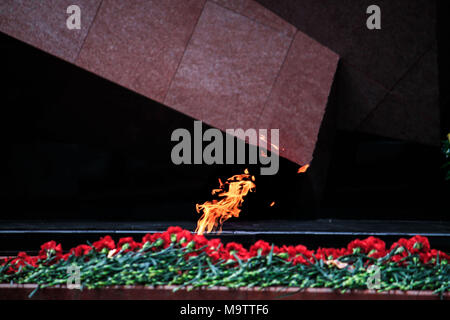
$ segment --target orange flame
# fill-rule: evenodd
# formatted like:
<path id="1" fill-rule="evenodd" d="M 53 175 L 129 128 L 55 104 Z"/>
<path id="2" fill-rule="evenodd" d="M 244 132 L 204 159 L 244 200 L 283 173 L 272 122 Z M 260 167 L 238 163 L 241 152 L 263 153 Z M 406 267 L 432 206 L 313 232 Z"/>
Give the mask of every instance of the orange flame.
<path id="1" fill-rule="evenodd" d="M 231 217 L 239 217 L 240 209 L 246 195 L 254 190 L 256 186 L 253 182 L 255 180 L 254 176 L 251 176 L 246 168 L 243 174 L 234 176 L 230 178 L 224 183 L 219 180 L 220 185 L 218 189 L 213 189 L 212 194 L 221 197 L 221 200 L 208 201 L 202 204 L 196 204 L 196 211 L 199 213 L 203 213 L 201 217 L 198 221 L 196 230 L 197 234 L 202 235 L 205 231 L 209 233 L 219 227 L 219 232 L 221 232 L 223 223 Z M 226 190 L 226 186 L 228 186 L 228 190 Z"/>
<path id="2" fill-rule="evenodd" d="M 270 207 L 273 207 L 275 204 L 275 202 L 272 202 L 270 205 Z"/>
<path id="3" fill-rule="evenodd" d="M 298 173 L 305 173 L 308 169 L 310 166 L 308 163 L 307 165 L 305 165 L 298 169 Z"/>

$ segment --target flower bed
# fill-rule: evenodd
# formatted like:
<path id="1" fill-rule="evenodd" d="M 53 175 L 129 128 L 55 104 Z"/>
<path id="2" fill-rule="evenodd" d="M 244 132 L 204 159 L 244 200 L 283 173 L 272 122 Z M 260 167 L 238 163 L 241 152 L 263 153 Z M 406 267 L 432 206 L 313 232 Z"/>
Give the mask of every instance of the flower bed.
<path id="1" fill-rule="evenodd" d="M 166 232 L 145 235 L 140 243 L 131 238 L 122 238 L 116 243 L 111 237 L 106 236 L 91 244 L 82 244 L 64 253 L 61 246 L 53 241 L 43 244 L 38 256 L 30 256 L 21 251 L 17 257 L 4 258 L 0 262 L 0 283 L 21 284 L 37 284 L 31 295 L 41 288 L 67 284 L 73 274 L 67 271 L 79 267 L 80 288 L 94 289 L 110 286 L 130 285 L 175 286 L 174 291 L 186 288 L 209 287 L 245 288 L 290 287 L 302 289 L 313 288 L 328 288 L 344 292 L 356 289 L 376 289 L 380 292 L 394 290 L 432 290 L 435 295 L 448 293 L 450 286 L 450 255 L 431 248 L 427 238 L 419 236 L 399 240 L 387 248 L 382 240 L 372 237 L 362 240 L 356 239 L 343 248 L 319 248 L 314 251 L 301 245 L 278 247 L 259 240 L 248 249 L 237 243 L 224 244 L 218 239 L 208 239 L 177 227 L 170 227 Z"/>

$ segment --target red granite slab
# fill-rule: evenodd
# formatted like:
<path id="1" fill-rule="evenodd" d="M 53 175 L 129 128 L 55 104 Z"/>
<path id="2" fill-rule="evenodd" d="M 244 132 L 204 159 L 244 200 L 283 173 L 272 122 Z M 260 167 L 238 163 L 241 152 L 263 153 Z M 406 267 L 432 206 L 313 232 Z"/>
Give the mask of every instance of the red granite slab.
<path id="1" fill-rule="evenodd" d="M 291 39 L 279 32 L 211 2 L 207 2 L 205 8 L 179 67 L 164 103 L 181 112 L 219 128 L 254 128 L 257 119 L 267 98 L 291 43 Z"/>
<path id="2" fill-rule="evenodd" d="M 342 293 L 328 289 L 305 289 L 277 287 L 263 289 L 259 288 L 248 288 L 230 289 L 222 287 L 215 287 L 208 289 L 194 289 L 190 291 L 183 289 L 173 292 L 174 286 L 147 287 L 141 286 L 118 286 L 100 289 L 84 290 L 68 289 L 64 286 L 56 286 L 38 290 L 31 299 L 36 300 L 235 300 L 349 300 L 439 300 L 440 296 L 429 291 L 388 291 L 378 293 L 372 290 L 354 290 Z M 0 284 L 0 300 L 29 300 L 28 296 L 34 289 L 36 285 L 16 285 Z M 450 295 L 445 292 L 443 299 L 448 300 Z"/>
<path id="3" fill-rule="evenodd" d="M 283 33 L 290 37 L 293 37 L 297 31 L 296 28 L 278 16 L 255 1 L 251 0 L 211 0 L 214 2 L 224 7 L 234 11 L 251 19 L 258 22 L 270 27 Z"/>
<path id="4" fill-rule="evenodd" d="M 163 1 L 153 0 L 149 1 L 145 0 L 109 0 L 100 7 L 99 12 L 77 60 L 77 65 L 157 101 L 163 101 L 169 87 L 170 82 L 182 57 L 183 53 L 203 8 L 205 0 L 167 0 Z"/>
<path id="5" fill-rule="evenodd" d="M 74 62 L 79 52 L 93 20 L 100 4 L 102 0 L 78 0 L 75 2 L 71 0 L 53 0 L 37 1 L 15 0 L 4 0 L 0 2 L 0 31 L 68 61 Z M 66 9 L 73 4 L 79 5 L 81 12 L 81 30 L 70 30 L 67 28 L 66 21 L 69 16 Z"/>
<path id="6" fill-rule="evenodd" d="M 290 159 L 300 163 L 309 162 L 312 157 L 337 61 L 337 55 L 302 33 L 295 33 L 296 29 L 252 0 L 179 0 L 157 1 L 132 0 L 128 1 L 110 0 L 101 4 L 84 43 L 80 40 L 77 48 L 82 47 L 75 62 L 79 66 L 199 120 L 221 129 L 236 128 L 279 128 L 284 131 L 285 155 Z M 43 30 L 53 30 L 54 18 L 45 16 L 50 6 L 26 6 L 21 2 L 20 9 L 26 11 Z M 8 2 L 4 10 L 8 19 L 15 16 L 16 5 Z M 43 50 L 52 52 L 54 46 L 44 38 Z M 39 13 L 30 14 L 35 8 Z"/>
<path id="7" fill-rule="evenodd" d="M 286 59 L 259 121 L 258 128 L 280 129 L 280 155 L 300 164 L 311 163 L 319 131 L 325 111 L 339 56 L 299 31 L 295 37 Z"/>

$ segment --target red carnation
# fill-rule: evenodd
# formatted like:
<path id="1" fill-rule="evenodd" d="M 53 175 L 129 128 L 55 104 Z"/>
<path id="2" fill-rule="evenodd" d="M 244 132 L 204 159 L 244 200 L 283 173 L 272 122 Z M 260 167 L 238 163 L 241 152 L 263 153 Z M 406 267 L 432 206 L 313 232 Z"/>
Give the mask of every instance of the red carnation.
<path id="1" fill-rule="evenodd" d="M 450 262 L 450 255 L 447 254 L 441 251 L 435 250 L 434 250 L 433 254 L 432 252 L 433 257 L 437 258 L 437 254 L 439 253 L 439 259 L 440 261 L 444 261 L 444 260 L 448 262 Z"/>
<path id="2" fill-rule="evenodd" d="M 239 259 L 244 260 L 249 258 L 249 254 L 247 250 L 240 244 L 233 242 L 231 242 L 227 244 L 225 248 L 226 250 L 229 254 L 231 259 L 235 259 L 234 258 L 233 254 L 237 254 L 236 255 Z"/>
<path id="3" fill-rule="evenodd" d="M 269 243 L 262 240 L 260 240 L 251 246 L 249 252 L 250 252 L 250 256 L 257 256 L 258 254 L 262 255 L 266 255 L 270 252 L 272 247 Z M 277 250 L 278 251 L 279 251 L 278 247 Z M 274 250 L 275 252 L 275 247 Z"/>
<path id="4" fill-rule="evenodd" d="M 368 243 L 359 239 L 355 239 L 348 244 L 347 249 L 350 254 L 356 252 L 364 253 L 368 253 L 368 247 L 369 247 Z"/>
<path id="5" fill-rule="evenodd" d="M 295 257 L 292 261 L 293 264 L 296 265 L 300 264 L 307 265 L 311 263 L 302 256 L 303 255 L 299 255 Z"/>
<path id="6" fill-rule="evenodd" d="M 217 251 L 212 251 L 214 252 L 209 252 L 208 255 L 214 262 L 220 259 L 221 259 L 221 254 Z"/>
<path id="7" fill-rule="evenodd" d="M 49 256 L 54 255 L 59 259 L 62 255 L 62 249 L 61 244 L 56 244 L 56 242 L 52 240 L 48 242 L 41 245 L 41 249 L 39 252 L 38 257 L 43 260 L 48 258 Z"/>
<path id="8" fill-rule="evenodd" d="M 419 253 L 420 259 L 421 262 L 426 264 L 430 262 L 436 263 L 438 254 L 439 254 L 439 261 L 450 261 L 450 256 L 441 251 L 434 249 L 433 249 L 428 252 Z"/>
<path id="9" fill-rule="evenodd" d="M 183 231 L 183 229 L 177 226 L 173 227 L 169 227 L 166 231 L 162 233 L 161 237 L 164 241 L 164 248 L 165 248 L 169 247 L 171 243 L 176 241 L 177 239 L 177 234 Z"/>
<path id="10" fill-rule="evenodd" d="M 153 243 L 157 241 L 162 238 L 162 234 L 160 233 L 157 233 L 153 234 L 146 234 L 142 239 L 142 244 L 144 244 L 148 242 L 151 243 Z M 156 248 L 153 249 L 156 250 Z"/>
<path id="11" fill-rule="evenodd" d="M 24 252 L 20 252 L 18 255 L 18 257 L 22 259 L 25 262 L 30 265 L 34 267 L 38 267 L 37 266 L 38 257 L 35 257 L 29 256 Z"/>
<path id="12" fill-rule="evenodd" d="M 169 227 L 166 232 L 170 234 L 176 234 L 183 231 L 183 229 L 182 228 L 178 226 L 173 226 L 175 227 Z"/>
<path id="13" fill-rule="evenodd" d="M 280 253 L 284 253 L 288 255 L 288 260 L 293 262 L 294 265 L 299 264 L 308 264 L 314 252 L 310 250 L 308 250 L 305 246 L 301 245 L 296 245 L 298 246 L 284 246 L 280 248 L 278 252 Z"/>
<path id="14" fill-rule="evenodd" d="M 80 257 L 85 255 L 89 253 L 92 249 L 93 248 L 88 245 L 82 244 L 78 246 L 69 250 L 70 254 L 75 254 L 76 257 Z"/>
<path id="15" fill-rule="evenodd" d="M 98 251 L 101 251 L 106 248 L 106 249 L 110 250 L 115 249 L 115 243 L 113 239 L 108 235 L 93 243 L 93 247 Z"/>
<path id="16" fill-rule="evenodd" d="M 124 247 L 124 252 L 134 251 L 134 250 L 142 248 L 142 244 L 139 243 L 135 241 L 134 240 L 132 237 L 126 237 L 120 239 L 117 245 L 117 249 L 122 250 Z"/>
<path id="17" fill-rule="evenodd" d="M 202 235 L 194 235 L 192 239 L 195 243 L 195 249 L 197 249 L 197 250 L 208 245 L 208 240 Z"/>
<path id="18" fill-rule="evenodd" d="M 407 239 L 402 238 L 397 241 L 398 242 L 393 243 L 390 249 L 390 251 L 396 250 L 395 255 L 391 257 L 391 261 L 395 262 L 399 262 L 408 255 L 407 249 L 409 245 L 409 243 Z M 406 264 L 405 260 L 404 262 L 400 264 Z"/>
<path id="19" fill-rule="evenodd" d="M 295 252 L 296 252 L 295 256 L 292 260 L 293 265 L 302 264 L 307 265 L 311 263 L 312 262 L 312 258 L 314 254 L 314 251 L 310 250 L 304 246 L 300 245 L 296 245 L 298 246 L 295 246 Z"/>
<path id="20" fill-rule="evenodd" d="M 147 233 L 149 234 L 144 235 L 142 238 L 142 244 L 144 244 L 148 242 L 152 243 L 153 241 L 154 243 L 153 236 L 154 235 Z"/>
<path id="21" fill-rule="evenodd" d="M 347 249 L 349 254 L 360 251 L 359 252 L 361 253 L 373 255 L 381 255 L 385 253 L 385 242 L 380 239 L 371 236 L 363 240 L 358 239 L 354 240 L 348 244 Z"/>
<path id="22" fill-rule="evenodd" d="M 286 253 L 288 256 L 288 260 L 289 260 L 296 257 L 297 253 L 296 248 L 293 246 L 289 246 L 283 245 L 280 249 L 280 253 Z"/>
<path id="23" fill-rule="evenodd" d="M 419 253 L 420 261 L 425 264 L 429 263 L 434 257 L 432 252 L 427 252 L 425 253 Z"/>
<path id="24" fill-rule="evenodd" d="M 418 235 L 416 235 L 408 240 L 407 247 L 407 248 L 412 254 L 417 253 L 424 253 L 429 252 L 430 248 L 430 246 L 428 238 Z"/>
<path id="25" fill-rule="evenodd" d="M 315 257 L 320 260 L 320 259 L 325 261 L 330 259 L 333 260 L 345 255 L 349 253 L 348 252 L 345 248 L 338 249 L 330 248 L 320 248 L 315 252 Z"/>
<path id="26" fill-rule="evenodd" d="M 183 230 L 178 233 L 177 232 L 177 236 L 176 241 L 179 242 L 183 241 L 183 243 L 188 243 L 192 240 L 192 236 L 193 237 L 191 232 L 187 230 Z"/>
<path id="27" fill-rule="evenodd" d="M 386 247 L 385 242 L 378 238 L 371 236 L 366 239 L 363 241 L 367 244 L 369 252 L 372 250 L 381 251 L 385 251 Z"/>
<path id="28" fill-rule="evenodd" d="M 395 255 L 391 259 L 392 261 L 397 262 L 404 258 L 408 256 L 408 252 L 412 254 L 419 254 L 421 261 L 426 261 L 425 263 L 429 262 L 432 258 L 432 254 L 429 254 L 430 249 L 430 245 L 428 239 L 422 236 L 416 235 L 408 240 L 403 238 L 399 239 L 397 242 L 393 243 L 390 249 L 391 251 L 397 247 Z"/>
<path id="29" fill-rule="evenodd" d="M 10 262 L 10 267 L 7 272 L 9 274 L 14 273 L 19 271 L 20 267 L 24 267 L 28 265 L 32 266 L 33 267 L 37 267 L 37 265 L 38 257 L 31 257 L 26 254 L 28 253 L 23 252 L 19 252 L 17 257 L 12 259 Z M 7 261 L 7 259 L 4 260 Z"/>
<path id="30" fill-rule="evenodd" d="M 62 255 L 61 258 L 62 260 L 67 261 L 71 255 L 73 253 L 69 252 L 67 253 Z"/>
<path id="31" fill-rule="evenodd" d="M 207 241 L 207 246 L 206 251 L 209 257 L 214 261 L 221 259 L 227 260 L 228 258 L 228 254 L 222 244 L 220 239 L 212 239 Z M 223 256 L 226 255 L 225 257 Z"/>
<path id="32" fill-rule="evenodd" d="M 390 251 L 394 250 L 397 246 L 397 250 L 401 248 L 407 248 L 409 245 L 409 241 L 407 239 L 401 238 L 397 241 L 398 242 L 393 243 L 391 247 L 390 246 Z"/>
<path id="33" fill-rule="evenodd" d="M 309 259 L 313 256 L 314 252 L 314 251 L 306 249 L 308 248 L 302 245 L 297 245 L 295 248 L 297 256 L 300 254 L 308 258 Z"/>
<path id="34" fill-rule="evenodd" d="M 377 259 L 385 256 L 386 254 L 386 246 L 385 242 L 378 238 L 376 238 L 372 236 L 370 236 L 370 237 L 362 241 L 367 245 L 366 251 L 369 256 L 370 257 L 375 258 Z"/>
<path id="35" fill-rule="evenodd" d="M 208 249 L 212 250 L 216 250 L 220 247 L 219 246 L 223 249 L 223 245 L 221 244 L 221 240 L 217 238 L 215 239 L 213 239 L 209 240 L 207 244 L 208 244 Z"/>

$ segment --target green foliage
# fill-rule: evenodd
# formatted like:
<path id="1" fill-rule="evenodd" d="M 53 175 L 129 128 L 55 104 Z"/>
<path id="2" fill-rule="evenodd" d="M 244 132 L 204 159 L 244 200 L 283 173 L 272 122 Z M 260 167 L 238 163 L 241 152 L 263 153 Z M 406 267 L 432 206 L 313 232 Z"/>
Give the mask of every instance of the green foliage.
<path id="1" fill-rule="evenodd" d="M 450 132 L 447 137 L 448 139 L 444 141 L 443 140 L 443 145 L 442 150 L 446 158 L 446 163 L 442 167 L 447 169 L 446 176 L 446 180 L 450 180 Z"/>
<path id="2" fill-rule="evenodd" d="M 258 287 L 262 288 L 274 286 L 294 287 L 300 290 L 307 288 L 330 288 L 344 292 L 351 289 L 367 289 L 370 278 L 373 274 L 369 268 L 370 264 L 379 268 L 379 291 L 396 290 L 433 290 L 437 295 L 450 291 L 450 266 L 447 261 L 435 261 L 425 264 L 420 262 L 418 255 L 410 254 L 399 262 L 392 262 L 389 257 L 375 259 L 359 253 L 343 256 L 329 264 L 321 260 L 305 265 L 294 265 L 273 252 L 265 256 L 261 255 L 245 260 L 222 260 L 214 261 L 201 249 L 195 249 L 188 246 L 184 247 L 173 244 L 165 249 L 156 252 L 151 245 L 137 252 L 121 252 L 109 258 L 107 253 L 93 250 L 85 256 L 79 257 L 72 255 L 66 260 L 55 260 L 51 256 L 39 267 L 24 266 L 17 273 L 7 274 L 8 264 L 0 268 L 0 283 L 14 283 L 21 284 L 28 283 L 39 284 L 38 288 L 66 284 L 70 276 L 67 272 L 69 266 L 79 266 L 81 288 L 91 289 L 117 285 L 147 285 L 152 286 L 175 285 L 177 289 L 187 287 L 191 288 L 221 286 L 230 288 L 247 287 Z"/>

